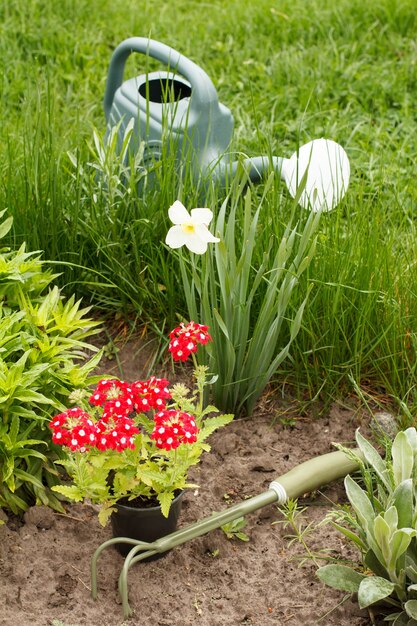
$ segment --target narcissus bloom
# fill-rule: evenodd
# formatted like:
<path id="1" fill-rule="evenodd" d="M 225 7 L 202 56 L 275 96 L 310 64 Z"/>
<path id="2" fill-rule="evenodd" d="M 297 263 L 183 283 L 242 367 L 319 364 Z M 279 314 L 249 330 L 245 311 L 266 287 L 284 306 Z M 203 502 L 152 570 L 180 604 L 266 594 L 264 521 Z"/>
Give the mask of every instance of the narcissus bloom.
<path id="1" fill-rule="evenodd" d="M 190 214 L 182 203 L 178 200 L 168 209 L 169 218 L 174 224 L 168 232 L 166 237 L 165 242 L 171 248 L 179 248 L 184 245 L 192 252 L 196 254 L 203 254 L 206 252 L 208 243 L 217 243 L 221 240 L 212 235 L 208 229 L 208 226 L 213 218 L 213 214 L 211 210 L 207 208 L 198 208 L 192 209 Z"/>

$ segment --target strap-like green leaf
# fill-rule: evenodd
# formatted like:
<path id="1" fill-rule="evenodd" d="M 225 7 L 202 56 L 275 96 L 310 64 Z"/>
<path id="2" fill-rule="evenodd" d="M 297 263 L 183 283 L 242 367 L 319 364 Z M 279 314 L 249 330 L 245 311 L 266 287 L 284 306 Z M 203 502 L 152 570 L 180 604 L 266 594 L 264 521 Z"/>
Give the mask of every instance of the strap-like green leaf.
<path id="1" fill-rule="evenodd" d="M 387 489 L 390 492 L 392 488 L 391 480 L 385 463 L 377 451 L 361 434 L 358 429 L 355 435 L 358 446 L 362 452 L 367 463 L 372 466 L 376 473 Z"/>
<path id="2" fill-rule="evenodd" d="M 412 447 L 406 434 L 401 430 L 396 436 L 392 446 L 392 453 L 393 469 L 395 485 L 399 485 L 402 481 L 410 478 L 412 474 L 414 462 L 414 456 Z"/>

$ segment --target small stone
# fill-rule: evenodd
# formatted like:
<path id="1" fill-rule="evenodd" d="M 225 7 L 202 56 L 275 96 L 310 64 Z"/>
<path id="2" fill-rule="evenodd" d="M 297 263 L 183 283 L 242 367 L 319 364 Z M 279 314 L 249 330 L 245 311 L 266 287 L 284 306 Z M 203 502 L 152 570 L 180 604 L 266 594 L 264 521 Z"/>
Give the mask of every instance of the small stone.
<path id="1" fill-rule="evenodd" d="M 374 413 L 374 418 L 379 425 L 386 434 L 391 437 L 395 437 L 398 431 L 398 425 L 396 420 L 394 416 L 390 413 L 383 411 Z"/>

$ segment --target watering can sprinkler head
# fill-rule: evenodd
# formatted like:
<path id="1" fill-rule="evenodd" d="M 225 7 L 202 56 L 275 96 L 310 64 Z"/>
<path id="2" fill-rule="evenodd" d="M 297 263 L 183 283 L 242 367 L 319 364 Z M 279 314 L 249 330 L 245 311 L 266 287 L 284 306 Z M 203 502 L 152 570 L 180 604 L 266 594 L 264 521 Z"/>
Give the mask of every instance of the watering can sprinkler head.
<path id="1" fill-rule="evenodd" d="M 301 206 L 316 212 L 320 210 L 329 211 L 337 206 L 345 194 L 349 185 L 350 171 L 349 160 L 345 151 L 339 144 L 331 140 L 320 138 L 312 141 L 302 146 L 288 159 L 283 160 L 281 172 L 281 176 L 285 182 L 292 197 L 296 197 L 301 186 L 302 190 L 298 200 Z"/>
<path id="2" fill-rule="evenodd" d="M 129 151 L 134 154 L 144 145 L 143 167 L 148 170 L 168 152 L 173 151 L 180 165 L 185 161 L 192 169 L 192 176 L 197 181 L 210 176 L 216 183 L 223 184 L 234 175 L 241 161 L 231 161 L 228 155 L 233 132 L 233 117 L 229 109 L 219 102 L 216 90 L 208 75 L 196 64 L 165 44 L 146 38 L 133 37 L 122 42 L 115 50 L 110 63 L 104 101 L 104 107 L 108 128 L 118 127 L 118 144 L 121 152 L 126 132 L 133 118 L 134 129 L 129 139 Z M 349 183 L 350 170 L 348 157 L 342 147 L 333 141 L 325 139 L 316 139 L 302 146 L 289 158 L 260 156 L 244 159 L 243 164 L 252 183 L 260 181 L 271 168 L 278 172 L 286 185 L 292 197 L 297 198 L 300 205 L 314 211 L 334 209 L 345 194 Z M 162 62 L 169 70 L 142 74 L 123 82 L 124 67 L 127 59 L 133 51 Z"/>

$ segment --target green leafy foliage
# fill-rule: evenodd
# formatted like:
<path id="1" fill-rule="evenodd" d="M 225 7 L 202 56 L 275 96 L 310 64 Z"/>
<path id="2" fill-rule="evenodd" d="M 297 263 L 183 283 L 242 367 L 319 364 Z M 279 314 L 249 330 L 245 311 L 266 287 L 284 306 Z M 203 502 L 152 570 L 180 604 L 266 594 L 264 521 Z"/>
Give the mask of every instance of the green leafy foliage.
<path id="1" fill-rule="evenodd" d="M 221 526 L 221 528 L 225 534 L 228 539 L 233 539 L 235 538 L 245 542 L 251 541 L 250 540 L 249 536 L 241 530 L 246 526 L 247 523 L 244 517 L 241 517 Z"/>
<path id="2" fill-rule="evenodd" d="M 65 469 L 71 483 L 52 486 L 52 490 L 74 501 L 88 500 L 101 506 L 98 520 L 105 526 L 118 501 L 126 499 L 131 500 L 138 498 L 158 501 L 164 516 L 168 517 L 171 503 L 177 493 L 185 489 L 198 487 L 188 481 L 188 474 L 191 467 L 199 463 L 202 453 L 210 451 L 210 445 L 205 441 L 213 432 L 231 422 L 234 416 L 230 414 L 217 415 L 218 411 L 214 406 L 203 407 L 203 401 L 207 380 L 207 367 L 197 365 L 194 375 L 196 384 L 192 391 L 180 383 L 172 387 L 172 401 L 169 405 L 169 409 L 176 409 L 192 414 L 198 427 L 197 440 L 191 443 L 185 443 L 168 450 L 158 448 L 151 436 L 155 422 L 152 414 L 138 413 L 134 419 L 141 431 L 135 436 L 134 448 L 127 448 L 121 451 L 107 448 L 103 451 L 95 447 L 88 447 L 84 452 L 66 450 L 66 458 L 58 461 Z M 84 407 L 91 412 L 92 407 Z"/>
<path id="3" fill-rule="evenodd" d="M 79 359 L 86 359 L 87 350 L 97 351 L 84 340 L 95 331 L 98 323 L 85 317 L 89 309 L 82 309 L 73 297 L 64 302 L 57 287 L 49 286 L 56 276 L 44 268 L 39 256 L 26 252 L 23 244 L 16 252 L 6 248 L 0 249 L 0 506 L 17 513 L 25 510 L 32 504 L 39 503 L 62 509 L 61 503 L 49 488 L 57 482 L 58 473 L 54 464 L 58 451 L 52 443 L 47 423 L 52 413 L 61 409 L 73 390 L 94 379 L 89 375 L 100 359 L 100 353 L 89 359 L 80 367 Z M 0 224 L 0 237 L 5 235 L 12 225 L 10 217 Z"/>
<path id="4" fill-rule="evenodd" d="M 360 549 L 364 571 L 371 570 L 374 575 L 364 575 L 351 568 L 337 564 L 327 565 L 318 570 L 318 575 L 321 580 L 334 588 L 357 593 L 360 607 L 374 606 L 391 622 L 397 626 L 403 625 L 412 626 L 417 615 L 417 506 L 416 496 L 417 476 L 417 430 L 412 427 L 397 434 L 394 441 L 386 441 L 385 460 L 368 440 L 357 431 L 356 440 L 365 462 L 358 457 L 358 461 L 362 474 L 361 484 L 348 475 L 345 480 L 345 488 L 353 513 L 343 508 L 331 514 L 335 527 Z"/>

